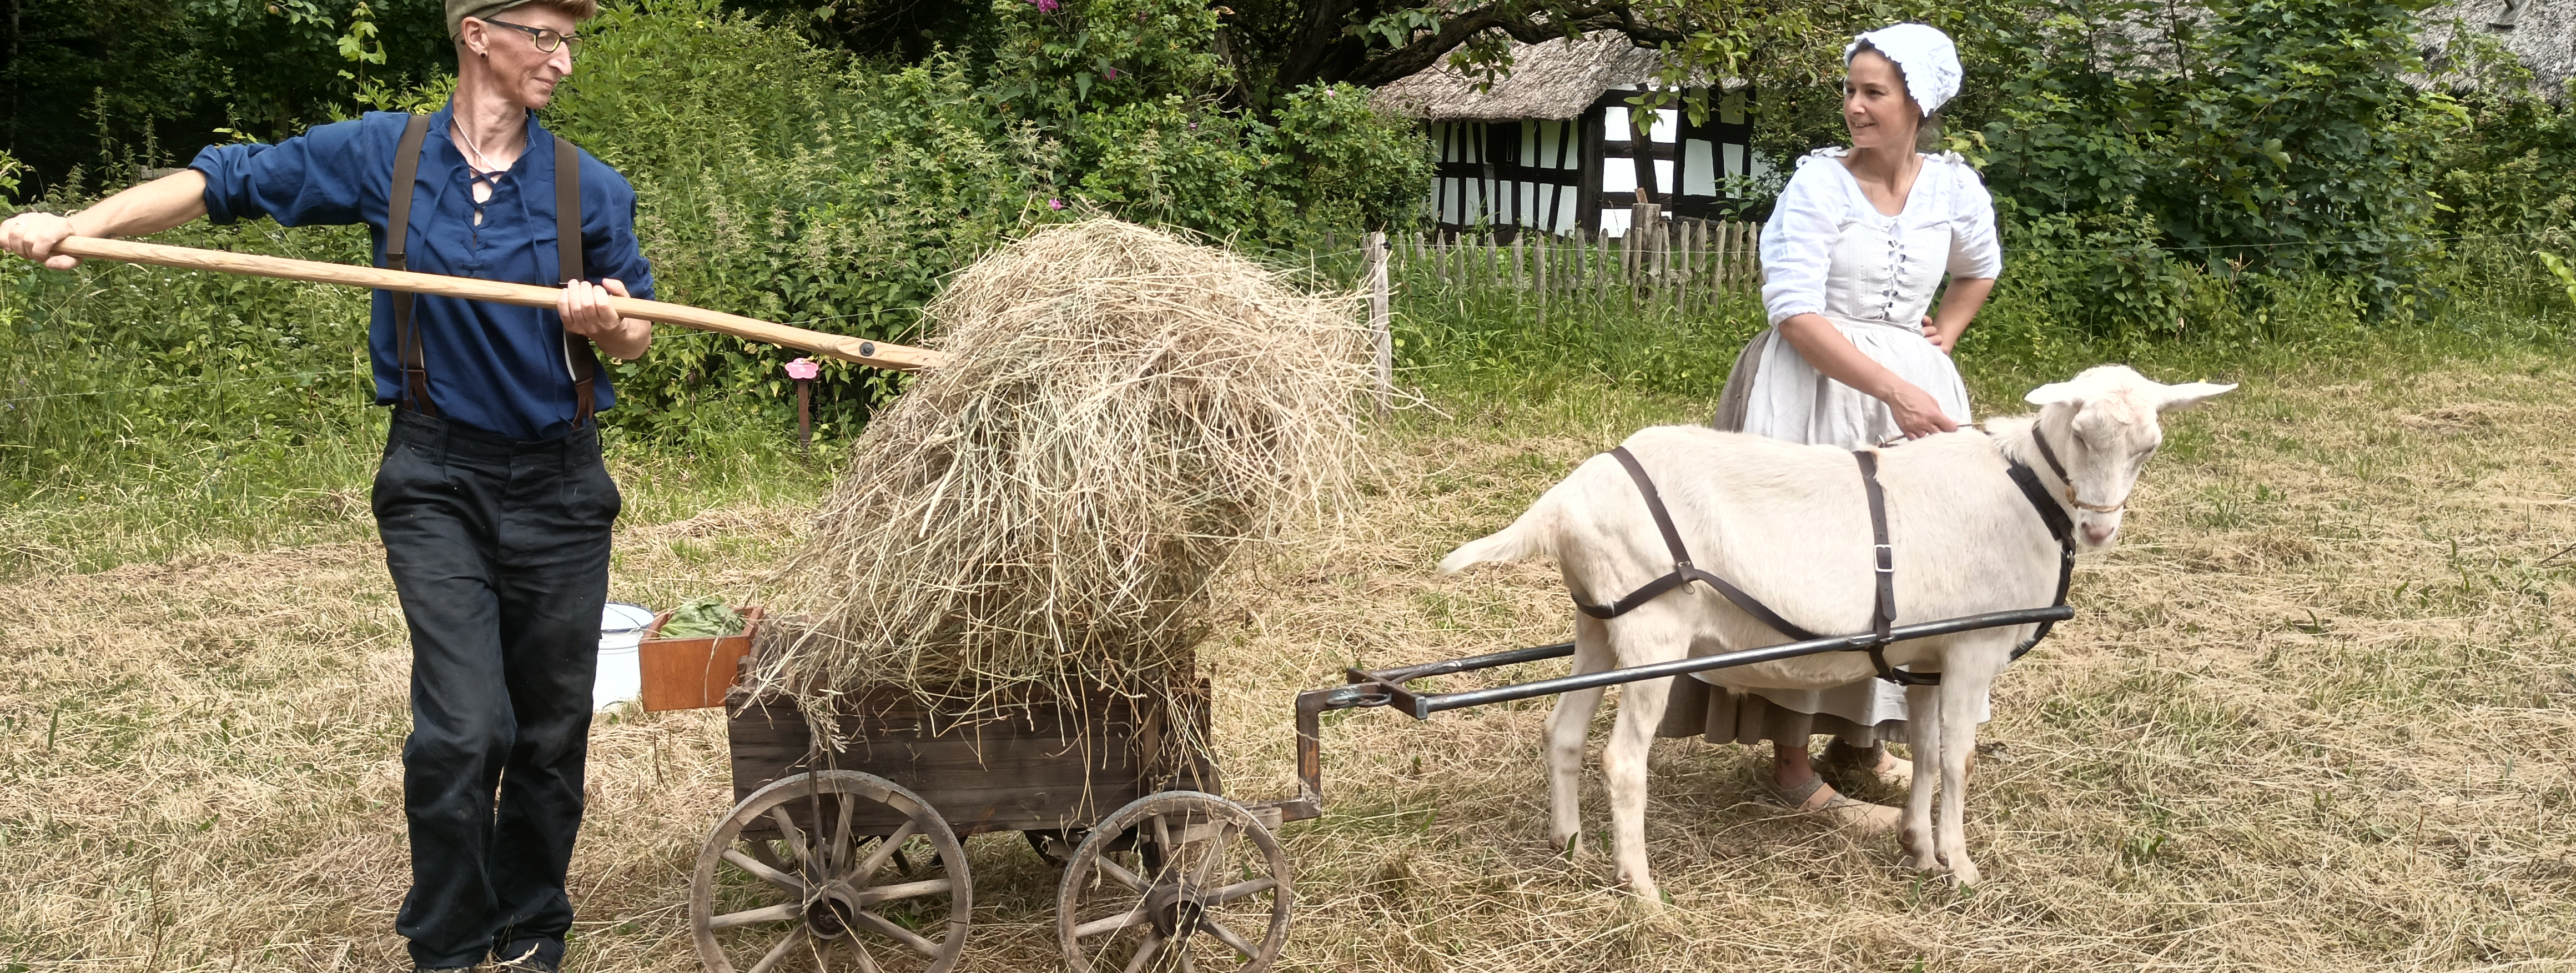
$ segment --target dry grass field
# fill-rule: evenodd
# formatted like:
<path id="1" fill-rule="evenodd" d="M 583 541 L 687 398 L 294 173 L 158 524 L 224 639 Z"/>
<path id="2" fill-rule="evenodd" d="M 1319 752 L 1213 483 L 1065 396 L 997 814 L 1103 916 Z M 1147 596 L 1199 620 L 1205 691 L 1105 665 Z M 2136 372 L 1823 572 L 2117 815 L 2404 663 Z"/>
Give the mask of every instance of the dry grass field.
<path id="1" fill-rule="evenodd" d="M 1971 795 L 1968 833 L 1990 881 L 1969 891 L 1924 884 L 1898 868 L 1894 839 L 1851 837 L 1756 802 L 1756 750 L 1658 741 L 1648 839 L 1671 904 L 1647 908 L 1608 884 L 1598 787 L 1586 797 L 1592 844 L 1570 860 L 1546 846 L 1537 704 L 1454 712 L 1421 724 L 1385 710 L 1348 714 L 1325 731 L 1326 817 L 1285 829 L 1300 898 L 1284 968 L 1380 970 L 2576 970 L 2576 495 L 2568 359 L 2507 353 L 2470 362 L 2406 357 L 2265 370 L 2209 410 L 2174 417 L 2115 552 L 2084 560 L 2075 580 L 2077 620 L 2001 680 Z M 252 552 L 216 551 L 0 588 L 0 970 L 397 970 L 404 962 L 390 920 L 406 881 L 396 754 L 405 729 L 406 646 L 379 550 L 359 542 Z M 1226 625 L 1203 651 L 1219 691 L 1218 735 L 1230 792 L 1269 798 L 1290 785 L 1289 697 L 1349 665 L 1423 660 L 1563 639 L 1572 616 L 1548 566 L 1520 565 L 1439 579 L 1429 565 L 1454 544 L 1494 529 L 1580 460 L 1646 423 L 1697 420 L 1702 404 L 1576 390 L 1409 423 L 1387 435 L 1363 505 L 1224 586 Z M 576 971 L 687 971 L 686 870 L 730 795 L 720 717 L 700 711 L 602 720 L 593 733 L 588 829 L 573 867 Z M 624 528 L 613 594 L 660 605 L 706 590 L 753 596 L 764 563 L 791 542 L 801 510 L 779 502 Z M 979 921 L 966 969 L 1048 968 L 1053 875 L 1014 835 L 970 841 Z"/>

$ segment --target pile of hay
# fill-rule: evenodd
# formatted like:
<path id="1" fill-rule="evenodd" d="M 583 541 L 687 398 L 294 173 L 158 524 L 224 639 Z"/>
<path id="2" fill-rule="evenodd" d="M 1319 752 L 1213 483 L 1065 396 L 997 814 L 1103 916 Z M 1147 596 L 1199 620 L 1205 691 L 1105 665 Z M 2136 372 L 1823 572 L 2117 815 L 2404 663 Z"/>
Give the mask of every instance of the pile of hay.
<path id="1" fill-rule="evenodd" d="M 1312 296 L 1274 272 L 1217 248 L 1106 218 L 1045 228 L 973 265 L 929 308 L 934 345 L 949 355 L 867 426 L 806 547 L 781 571 L 779 600 L 804 614 L 763 647 L 756 678 L 829 710 L 836 693 L 889 684 L 931 694 L 989 701 L 1035 684 L 1132 686 L 1189 672 L 1189 648 L 1204 634 L 1208 585 L 1241 544 L 1273 538 L 1284 521 L 1324 509 L 1346 489 L 1359 440 L 1356 406 L 1372 380 L 1366 333 L 1348 296 Z"/>

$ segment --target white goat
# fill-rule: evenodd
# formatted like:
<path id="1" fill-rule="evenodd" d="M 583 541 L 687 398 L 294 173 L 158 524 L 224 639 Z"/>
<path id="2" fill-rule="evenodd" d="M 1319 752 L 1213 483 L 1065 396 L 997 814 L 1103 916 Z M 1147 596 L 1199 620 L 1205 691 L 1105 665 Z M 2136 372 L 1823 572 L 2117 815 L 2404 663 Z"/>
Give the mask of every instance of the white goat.
<path id="1" fill-rule="evenodd" d="M 2049 605 L 2059 579 L 2060 546 L 2008 472 L 2007 460 L 2025 462 L 2071 515 L 2081 547 L 2109 545 L 2136 477 L 2162 440 L 2159 412 L 2198 403 L 2236 386 L 2205 383 L 2160 385 L 2123 366 L 2101 366 L 2027 394 L 2038 415 L 1988 420 L 1988 435 L 1965 429 L 1882 451 L 1879 479 L 1885 489 L 1899 625 Z M 1856 461 L 1849 451 L 1690 427 L 1654 427 L 1623 443 L 1654 480 L 1697 566 L 1741 587 L 1795 625 L 1834 636 L 1869 630 L 1875 587 L 1872 532 Z M 1962 822 L 1965 779 L 1977 729 L 1978 702 L 2031 625 L 1900 642 L 1884 652 L 1890 664 L 1942 675 L 1939 685 L 1906 688 L 1915 786 L 1905 807 L 1903 843 L 1912 867 L 1973 884 L 1981 875 L 1966 853 Z M 1632 480 L 1606 453 L 1588 460 L 1505 530 L 1462 546 L 1438 564 L 1444 574 L 1482 562 L 1553 556 L 1569 591 L 1584 603 L 1608 604 L 1673 570 L 1673 560 Z M 1610 620 L 1576 616 L 1575 674 L 1789 642 L 1703 585 L 1693 583 Z M 1671 691 L 1668 679 L 1627 684 L 1604 755 L 1618 879 L 1651 903 L 1657 897 L 1643 849 L 1646 753 Z M 1580 834 L 1576 788 L 1586 733 L 1603 691 L 1564 693 L 1553 716 L 1549 754 L 1553 839 L 1564 848 Z M 1875 675 L 1865 652 L 1835 652 L 1706 672 L 1702 678 L 1729 689 L 1830 687 Z M 2062 480 L 2041 456 L 2033 437 L 2042 435 L 2067 469 Z M 1929 785 L 1938 769 L 1942 804 L 1936 838 Z"/>

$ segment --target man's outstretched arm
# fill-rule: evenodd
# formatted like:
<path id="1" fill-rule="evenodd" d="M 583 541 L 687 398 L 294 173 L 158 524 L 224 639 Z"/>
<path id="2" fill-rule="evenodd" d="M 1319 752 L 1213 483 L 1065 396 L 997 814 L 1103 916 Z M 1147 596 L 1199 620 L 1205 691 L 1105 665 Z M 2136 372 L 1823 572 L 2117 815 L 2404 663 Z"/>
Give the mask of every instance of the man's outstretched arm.
<path id="1" fill-rule="evenodd" d="M 53 253 L 53 248 L 66 237 L 77 236 L 106 238 L 149 235 L 181 225 L 208 213 L 204 197 L 208 184 L 204 172 L 190 168 L 163 178 L 129 188 L 68 217 L 42 213 L 23 213 L 0 224 L 0 248 L 30 260 L 42 260 L 50 270 L 71 270 L 80 264 L 79 258 Z"/>

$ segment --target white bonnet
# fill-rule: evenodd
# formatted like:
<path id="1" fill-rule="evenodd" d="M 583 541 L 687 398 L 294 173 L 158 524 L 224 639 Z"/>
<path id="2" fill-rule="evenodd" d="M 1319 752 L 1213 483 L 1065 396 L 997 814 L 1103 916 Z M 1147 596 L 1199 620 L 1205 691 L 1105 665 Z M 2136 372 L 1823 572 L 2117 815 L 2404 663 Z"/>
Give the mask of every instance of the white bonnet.
<path id="1" fill-rule="evenodd" d="M 1901 23 L 1860 34 L 1845 48 L 1844 57 L 1847 66 L 1865 41 L 1893 62 L 1902 70 L 1908 92 L 1928 116 L 1957 94 L 1964 74 L 1953 41 L 1939 29 L 1920 23 Z"/>

